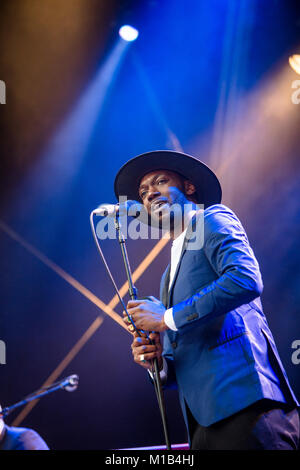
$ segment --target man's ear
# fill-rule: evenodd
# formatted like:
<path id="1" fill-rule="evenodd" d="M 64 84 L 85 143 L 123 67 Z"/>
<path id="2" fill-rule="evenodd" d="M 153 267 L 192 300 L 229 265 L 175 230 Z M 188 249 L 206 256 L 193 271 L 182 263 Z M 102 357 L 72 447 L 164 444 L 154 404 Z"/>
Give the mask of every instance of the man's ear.
<path id="1" fill-rule="evenodd" d="M 184 186 L 185 194 L 191 196 L 189 195 L 193 195 L 196 191 L 196 189 L 194 185 L 191 181 L 187 180 L 184 181 Z"/>

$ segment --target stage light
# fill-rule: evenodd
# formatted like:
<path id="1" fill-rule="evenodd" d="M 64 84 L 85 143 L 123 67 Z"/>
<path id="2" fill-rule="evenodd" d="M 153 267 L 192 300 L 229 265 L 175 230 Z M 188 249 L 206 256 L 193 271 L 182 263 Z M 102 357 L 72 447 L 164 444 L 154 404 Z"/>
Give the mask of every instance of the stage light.
<path id="1" fill-rule="evenodd" d="M 296 73 L 300 75 L 300 54 L 295 54 L 289 57 L 289 63 L 291 67 Z"/>
<path id="2" fill-rule="evenodd" d="M 120 28 L 119 33 L 120 37 L 124 40 L 128 42 L 130 42 L 136 40 L 139 34 L 138 30 L 135 28 L 129 25 L 125 25 Z"/>

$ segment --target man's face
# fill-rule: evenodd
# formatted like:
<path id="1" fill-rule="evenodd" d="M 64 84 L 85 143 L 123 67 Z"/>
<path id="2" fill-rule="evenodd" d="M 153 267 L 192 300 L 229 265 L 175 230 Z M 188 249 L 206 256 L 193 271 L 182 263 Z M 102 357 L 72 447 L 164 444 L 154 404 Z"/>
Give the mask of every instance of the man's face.
<path id="1" fill-rule="evenodd" d="M 184 184 L 180 176 L 173 172 L 168 170 L 157 170 L 146 174 L 141 180 L 139 188 L 139 195 L 148 213 L 153 215 L 160 219 L 164 217 L 164 213 L 168 213 L 168 209 L 175 204 L 181 207 L 183 212 L 184 204 L 191 202 L 186 198 Z"/>

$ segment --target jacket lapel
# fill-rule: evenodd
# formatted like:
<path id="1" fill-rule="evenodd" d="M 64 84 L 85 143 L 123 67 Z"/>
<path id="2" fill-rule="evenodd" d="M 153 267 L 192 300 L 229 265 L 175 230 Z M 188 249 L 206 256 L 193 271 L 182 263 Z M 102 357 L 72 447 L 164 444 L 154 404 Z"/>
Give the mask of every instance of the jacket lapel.
<path id="1" fill-rule="evenodd" d="M 167 267 L 163 276 L 163 284 L 161 296 L 161 300 L 163 304 L 167 307 L 168 299 L 168 290 L 170 275 L 170 263 Z"/>

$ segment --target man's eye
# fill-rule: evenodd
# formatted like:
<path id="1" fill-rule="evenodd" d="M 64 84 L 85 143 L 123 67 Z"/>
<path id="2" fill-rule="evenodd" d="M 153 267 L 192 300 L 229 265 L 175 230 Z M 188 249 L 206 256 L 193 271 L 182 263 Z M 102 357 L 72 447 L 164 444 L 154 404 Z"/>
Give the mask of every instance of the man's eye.
<path id="1" fill-rule="evenodd" d="M 158 184 L 162 183 L 166 183 L 168 181 L 166 179 L 162 179 L 158 181 Z"/>

